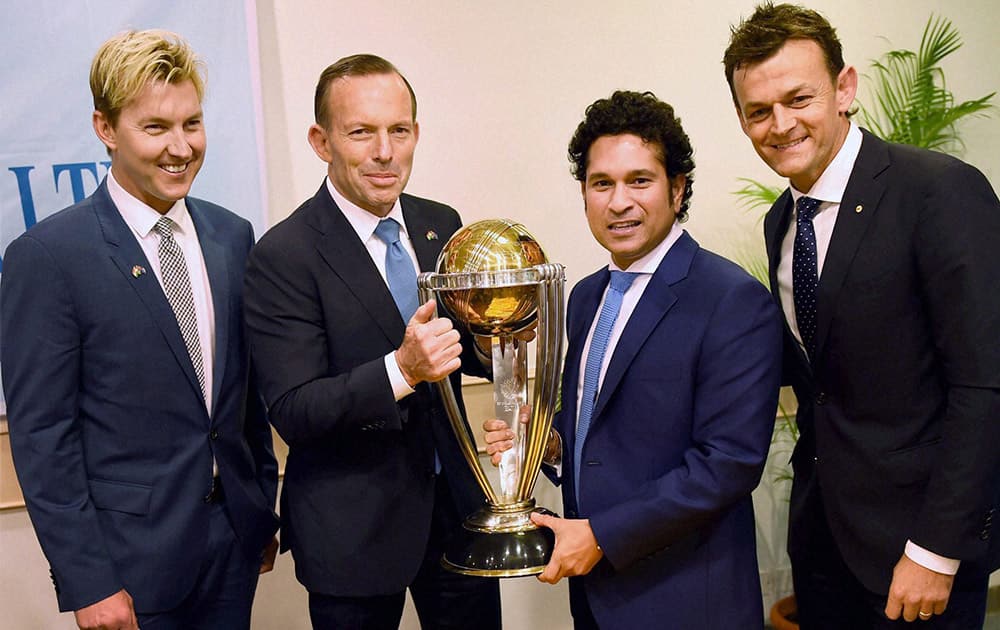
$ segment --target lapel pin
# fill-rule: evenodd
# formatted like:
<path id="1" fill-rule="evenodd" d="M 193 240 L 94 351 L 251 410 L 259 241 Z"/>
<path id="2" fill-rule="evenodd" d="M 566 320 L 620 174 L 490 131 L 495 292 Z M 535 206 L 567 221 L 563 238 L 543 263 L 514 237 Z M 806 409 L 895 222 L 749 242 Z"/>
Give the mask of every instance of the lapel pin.
<path id="1" fill-rule="evenodd" d="M 146 273 L 146 269 L 140 265 L 136 265 L 132 268 L 131 272 L 134 278 L 138 278 Z"/>
<path id="2" fill-rule="evenodd" d="M 857 213 L 861 213 L 863 210 L 863 205 L 860 204 L 856 206 L 855 211 Z"/>
<path id="3" fill-rule="evenodd" d="M 429 230 L 426 234 L 425 236 L 428 241 L 438 240 L 438 236 L 437 233 L 433 230 Z"/>

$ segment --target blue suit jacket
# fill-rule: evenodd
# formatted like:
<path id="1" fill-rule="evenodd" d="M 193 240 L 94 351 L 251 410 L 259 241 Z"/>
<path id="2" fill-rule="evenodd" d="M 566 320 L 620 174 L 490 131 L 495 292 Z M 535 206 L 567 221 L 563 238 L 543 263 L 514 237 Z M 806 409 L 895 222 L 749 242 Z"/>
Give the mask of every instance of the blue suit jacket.
<path id="1" fill-rule="evenodd" d="M 216 330 L 212 412 L 209 416 L 172 310 L 143 251 L 112 202 L 104 182 L 91 197 L 40 222 L 10 245 L 5 255 L 0 306 L 0 346 L 13 456 L 29 514 L 51 569 L 61 611 L 80 609 L 124 588 L 131 594 L 138 612 L 171 609 L 190 591 L 204 558 L 210 506 L 203 499 L 210 489 L 214 454 L 226 493 L 225 507 L 246 554 L 259 554 L 278 526 L 273 509 L 277 479 L 270 432 L 258 398 L 248 387 L 249 364 L 241 317 L 241 292 L 245 258 L 254 240 L 249 223 L 218 206 L 191 197 L 186 200 L 202 249 L 213 296 Z"/>
<path id="2" fill-rule="evenodd" d="M 568 518 L 588 518 L 606 557 L 585 577 L 571 579 L 571 607 L 576 609 L 583 591 L 601 628 L 760 628 L 763 620 L 750 493 L 758 483 L 768 451 L 775 415 L 780 374 L 781 318 L 765 287 L 732 263 L 702 249 L 686 232 L 667 252 L 624 329 L 607 368 L 583 450 L 579 498 L 570 473 L 563 476 L 564 507 Z M 606 268 L 582 280 L 572 291 L 568 307 L 568 349 L 562 386 L 562 410 L 554 422 L 564 441 L 563 471 L 573 471 L 576 397 L 582 350 L 610 275 Z"/>

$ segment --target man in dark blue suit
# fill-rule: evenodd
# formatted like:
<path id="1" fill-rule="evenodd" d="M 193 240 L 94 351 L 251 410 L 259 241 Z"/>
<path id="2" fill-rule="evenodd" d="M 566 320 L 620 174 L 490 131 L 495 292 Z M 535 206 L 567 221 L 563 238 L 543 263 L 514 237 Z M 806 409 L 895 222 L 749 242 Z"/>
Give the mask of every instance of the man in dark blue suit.
<path id="1" fill-rule="evenodd" d="M 919 619 L 921 628 L 961 630 L 983 627 L 989 572 L 1000 566 L 1000 545 L 990 529 L 1000 502 L 1000 299 L 997 280 L 1000 275 L 1000 203 L 986 178 L 977 169 L 943 154 L 885 142 L 850 122 L 858 72 L 844 61 L 836 31 L 820 14 L 800 6 L 763 4 L 734 30 L 723 61 L 742 129 L 762 159 L 791 184 L 768 212 L 764 225 L 773 294 L 784 311 L 784 380 L 796 390 L 801 436 L 794 451 L 788 546 L 802 629 L 897 629 Z"/>
<path id="2" fill-rule="evenodd" d="M 315 194 L 262 238 L 249 257 L 246 282 L 246 316 L 256 369 L 274 426 L 290 447 L 281 501 L 282 550 L 291 549 L 298 579 L 309 592 L 310 615 L 315 628 L 396 629 L 399 624 L 408 589 L 424 628 L 500 628 L 500 602 L 498 580 L 452 574 L 441 568 L 445 543 L 466 517 L 486 501 L 462 455 L 433 382 L 450 376 L 457 392 L 461 387 L 459 368 L 484 376 L 470 340 L 463 345 L 450 320 L 433 316 L 433 301 L 417 307 L 417 270 L 432 271 L 444 244 L 461 225 L 457 211 L 441 203 L 404 194 L 419 134 L 415 96 L 408 82 L 391 63 L 377 56 L 362 54 L 340 59 L 322 72 L 315 93 L 315 121 L 308 138 L 317 156 L 327 164 L 327 176 Z"/>
<path id="3" fill-rule="evenodd" d="M 258 572 L 269 569 L 275 549 L 277 467 L 262 403 L 249 384 L 249 361 L 242 320 L 242 276 L 253 235 L 249 223 L 219 206 L 187 196 L 204 157 L 205 141 L 201 103 L 203 88 L 197 57 L 178 36 L 162 31 L 125 32 L 103 44 L 92 63 L 93 127 L 111 156 L 110 174 L 91 197 L 38 223 L 10 245 L 5 254 L 0 307 L 3 373 L 13 457 L 31 520 L 50 566 L 60 610 L 74 612 L 79 628 L 208 629 L 248 628 Z"/>
<path id="4" fill-rule="evenodd" d="M 552 528 L 557 538 L 552 558 L 539 580 L 552 583 L 570 576 L 571 609 L 577 628 L 675 628 L 746 629 L 764 625 L 750 493 L 759 481 L 768 451 L 777 405 L 781 342 L 780 316 L 765 288 L 736 265 L 701 248 L 677 223 L 686 219 L 693 180 L 692 147 L 671 107 L 649 93 L 618 92 L 590 105 L 569 146 L 574 175 L 580 181 L 588 223 L 596 239 L 612 255 L 609 265 L 576 284 L 568 303 L 568 348 L 562 386 L 562 403 L 549 444 L 547 463 L 558 464 L 553 479 L 562 485 L 566 519 L 534 515 L 537 524 Z M 487 421 L 489 453 L 509 449 L 509 434 L 501 421 Z"/>

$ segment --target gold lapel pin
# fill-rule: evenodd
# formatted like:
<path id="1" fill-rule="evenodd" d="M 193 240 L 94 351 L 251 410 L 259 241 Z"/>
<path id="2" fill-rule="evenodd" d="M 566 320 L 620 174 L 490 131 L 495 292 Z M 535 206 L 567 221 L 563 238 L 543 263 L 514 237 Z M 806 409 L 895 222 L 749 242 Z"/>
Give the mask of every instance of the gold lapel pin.
<path id="1" fill-rule="evenodd" d="M 131 272 L 134 278 L 138 278 L 146 273 L 146 269 L 140 265 L 136 265 L 132 268 Z"/>
<path id="2" fill-rule="evenodd" d="M 428 241 L 438 240 L 438 234 L 433 230 L 429 230 L 426 234 L 425 236 Z"/>
<path id="3" fill-rule="evenodd" d="M 860 204 L 856 206 L 855 211 L 855 212 L 860 214 L 863 210 L 863 205 Z"/>

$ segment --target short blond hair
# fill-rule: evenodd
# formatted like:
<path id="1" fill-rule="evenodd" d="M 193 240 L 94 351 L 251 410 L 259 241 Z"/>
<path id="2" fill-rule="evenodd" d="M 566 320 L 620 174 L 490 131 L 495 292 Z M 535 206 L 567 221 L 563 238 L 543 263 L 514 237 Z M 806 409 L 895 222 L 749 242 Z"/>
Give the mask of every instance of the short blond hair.
<path id="1" fill-rule="evenodd" d="M 117 123 L 118 116 L 123 108 L 152 82 L 179 83 L 189 80 L 193 83 L 200 101 L 204 94 L 203 64 L 185 40 L 176 33 L 163 30 L 150 29 L 138 31 L 132 30 L 124 32 L 108 40 L 99 48 L 92 62 L 90 74 L 90 85 L 96 110 L 104 114 L 113 125 Z"/>

